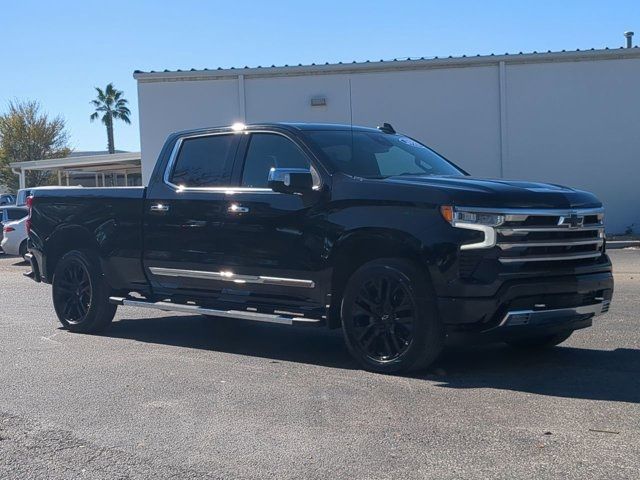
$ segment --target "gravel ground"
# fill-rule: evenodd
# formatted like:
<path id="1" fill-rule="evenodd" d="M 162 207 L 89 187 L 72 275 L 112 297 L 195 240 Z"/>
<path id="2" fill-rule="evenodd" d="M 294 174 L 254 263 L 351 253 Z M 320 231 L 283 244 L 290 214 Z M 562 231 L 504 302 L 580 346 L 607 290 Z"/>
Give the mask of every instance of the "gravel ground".
<path id="1" fill-rule="evenodd" d="M 578 332 L 561 346 L 546 353 L 522 354 L 502 346 L 448 350 L 430 371 L 415 377 L 380 376 L 359 370 L 349 358 L 339 332 L 265 325 L 121 308 L 111 329 L 104 336 L 76 335 L 60 329 L 51 305 L 49 285 L 36 284 L 20 275 L 28 268 L 16 258 L 0 258 L 0 478 L 17 479 L 308 478 L 390 478 L 498 478 L 637 479 L 640 465 L 640 250 L 614 250 L 616 290 L 610 314 L 599 318 L 593 328 Z"/>

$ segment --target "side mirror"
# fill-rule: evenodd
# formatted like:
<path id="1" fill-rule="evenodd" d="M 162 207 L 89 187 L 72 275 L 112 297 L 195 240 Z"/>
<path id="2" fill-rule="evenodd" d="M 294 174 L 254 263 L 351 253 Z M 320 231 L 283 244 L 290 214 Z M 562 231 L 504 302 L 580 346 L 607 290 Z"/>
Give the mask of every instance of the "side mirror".
<path id="1" fill-rule="evenodd" d="M 293 194 L 303 194 L 311 191 L 313 187 L 313 178 L 310 170 L 297 168 L 271 168 L 268 178 L 268 185 L 273 191 L 282 193 Z"/>

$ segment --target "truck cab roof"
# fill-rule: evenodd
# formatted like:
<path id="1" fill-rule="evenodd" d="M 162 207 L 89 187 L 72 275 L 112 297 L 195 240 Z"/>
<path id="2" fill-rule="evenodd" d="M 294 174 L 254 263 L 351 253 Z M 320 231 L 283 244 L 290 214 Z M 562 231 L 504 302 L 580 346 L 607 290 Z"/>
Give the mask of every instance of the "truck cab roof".
<path id="1" fill-rule="evenodd" d="M 237 123 L 232 125 L 222 126 L 217 126 L 194 129 L 190 129 L 174 132 L 176 136 L 192 135 L 228 131 L 250 131 L 268 128 L 266 129 L 297 131 L 358 131 L 381 132 L 377 128 L 345 124 L 321 123 L 287 122 L 267 122 L 265 123 L 253 123 L 247 124 Z"/>

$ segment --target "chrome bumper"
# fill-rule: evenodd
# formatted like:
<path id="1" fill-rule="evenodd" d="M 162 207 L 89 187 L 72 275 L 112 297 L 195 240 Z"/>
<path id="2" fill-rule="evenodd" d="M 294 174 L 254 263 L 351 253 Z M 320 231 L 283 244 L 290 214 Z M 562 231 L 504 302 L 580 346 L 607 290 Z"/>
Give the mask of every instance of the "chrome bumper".
<path id="1" fill-rule="evenodd" d="M 585 316 L 595 317 L 605 313 L 609 310 L 610 300 L 604 300 L 598 303 L 576 307 L 556 309 L 525 310 L 511 311 L 507 312 L 498 326 L 517 326 L 541 324 L 558 321 L 568 320 Z"/>

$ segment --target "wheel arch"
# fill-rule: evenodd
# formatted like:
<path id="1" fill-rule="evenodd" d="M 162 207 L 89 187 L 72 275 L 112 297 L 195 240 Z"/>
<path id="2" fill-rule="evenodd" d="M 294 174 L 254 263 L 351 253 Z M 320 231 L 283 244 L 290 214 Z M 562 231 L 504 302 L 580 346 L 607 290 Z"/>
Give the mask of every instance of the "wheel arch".
<path id="1" fill-rule="evenodd" d="M 344 234 L 335 244 L 329 257 L 329 261 L 332 270 L 330 292 L 330 299 L 327 319 L 327 323 L 330 328 L 340 328 L 340 305 L 345 285 L 352 274 L 362 265 L 372 260 L 389 257 L 404 258 L 414 261 L 425 274 L 426 278 L 430 281 L 428 270 L 424 264 L 422 252 L 422 244 L 419 239 L 403 231 L 393 229 L 363 228 Z"/>
<path id="2" fill-rule="evenodd" d="M 98 251 L 98 245 L 96 239 L 86 228 L 76 225 L 62 225 L 55 230 L 47 240 L 46 245 L 46 251 L 45 270 L 48 281 L 51 281 L 56 267 L 60 259 L 68 252 L 74 250 L 85 250 Z"/>

